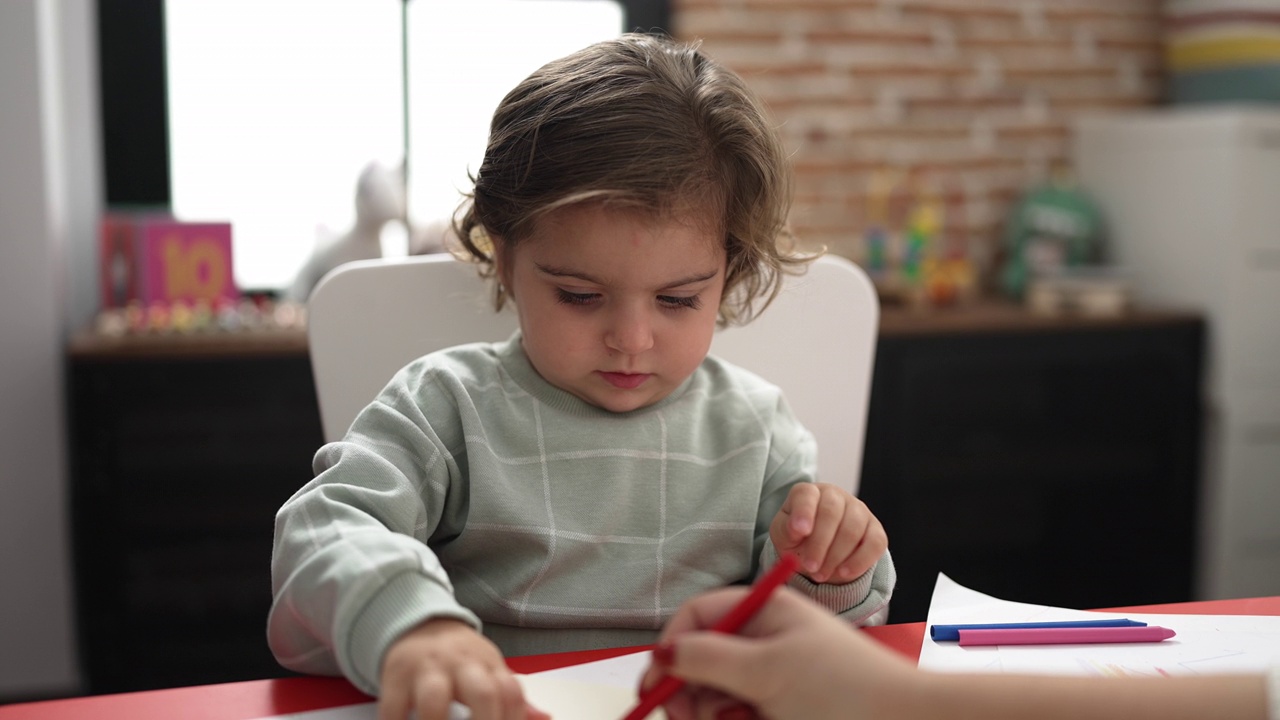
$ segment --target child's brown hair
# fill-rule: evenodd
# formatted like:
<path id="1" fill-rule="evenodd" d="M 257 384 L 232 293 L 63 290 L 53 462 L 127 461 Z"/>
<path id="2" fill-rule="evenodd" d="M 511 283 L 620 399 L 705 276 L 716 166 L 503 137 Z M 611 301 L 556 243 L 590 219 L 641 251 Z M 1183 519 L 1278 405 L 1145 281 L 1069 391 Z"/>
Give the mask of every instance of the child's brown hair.
<path id="1" fill-rule="evenodd" d="M 601 42 L 541 67 L 506 95 L 494 113 L 485 157 L 454 227 L 464 249 L 488 278 L 494 274 L 492 237 L 511 248 L 529 237 L 537 220 L 554 209 L 585 202 L 600 202 L 671 218 L 693 209 L 712 208 L 727 253 L 727 274 L 719 321 L 723 324 L 747 322 L 775 297 L 784 273 L 797 270 L 812 258 L 793 253 L 787 219 L 791 198 L 791 171 L 779 140 L 761 103 L 738 75 L 706 57 L 697 46 L 647 34 L 630 34 Z M 494 307 L 502 309 L 507 291 L 495 282 Z"/>

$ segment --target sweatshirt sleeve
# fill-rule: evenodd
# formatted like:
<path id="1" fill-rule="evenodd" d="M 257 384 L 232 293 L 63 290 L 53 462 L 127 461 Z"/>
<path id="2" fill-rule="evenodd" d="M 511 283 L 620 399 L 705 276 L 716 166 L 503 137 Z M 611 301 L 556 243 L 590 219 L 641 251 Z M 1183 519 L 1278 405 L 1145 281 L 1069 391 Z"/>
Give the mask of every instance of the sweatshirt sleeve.
<path id="1" fill-rule="evenodd" d="M 889 603 L 896 580 L 896 572 L 888 549 L 873 567 L 857 578 L 845 584 L 818 584 L 799 574 L 794 575 L 787 584 L 804 593 L 816 602 L 857 626 L 885 625 L 888 615 Z M 766 542 L 760 567 L 767 568 L 777 561 L 778 553 L 771 542 Z"/>
<path id="2" fill-rule="evenodd" d="M 757 543 L 760 573 L 772 566 L 778 560 L 778 552 L 768 535 L 769 526 L 793 485 L 799 482 L 816 482 L 817 445 L 811 433 L 801 425 L 788 408 L 784 399 L 780 401 L 774 416 L 770 467 L 762 492 L 761 510 L 757 522 Z M 861 576 L 843 584 L 818 584 L 797 573 L 787 584 L 838 615 L 860 626 L 880 625 L 887 621 L 889 604 L 896 581 L 896 573 L 890 553 L 887 549 L 881 558 Z"/>
<path id="3" fill-rule="evenodd" d="M 451 581 L 427 542 L 457 532 L 465 516 L 466 494 L 455 454 L 464 447 L 460 433 L 443 433 L 424 416 L 421 407 L 452 407 L 447 398 L 420 398 L 439 386 L 411 366 L 399 374 L 373 404 L 360 413 L 344 440 L 321 447 L 313 461 L 316 477 L 288 500 L 277 513 L 272 561 L 273 602 L 268 619 L 268 643 L 277 660 L 287 668 L 310 674 L 341 674 L 366 693 L 377 695 L 382 657 L 395 638 L 431 617 L 450 617 L 481 626 L 475 615 L 455 602 Z"/>

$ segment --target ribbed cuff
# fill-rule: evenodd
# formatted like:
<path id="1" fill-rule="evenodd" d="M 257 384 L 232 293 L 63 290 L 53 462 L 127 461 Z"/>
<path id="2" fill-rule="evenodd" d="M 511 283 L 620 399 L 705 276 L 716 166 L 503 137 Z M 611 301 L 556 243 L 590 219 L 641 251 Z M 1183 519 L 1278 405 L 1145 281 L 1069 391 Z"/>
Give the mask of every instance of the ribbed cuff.
<path id="1" fill-rule="evenodd" d="M 361 610 L 352 626 L 347 647 L 346 659 L 347 677 L 361 690 L 374 696 L 378 694 L 383 657 L 391 644 L 407 631 L 431 618 L 441 617 L 458 619 L 468 623 L 479 630 L 482 624 L 473 613 L 459 605 L 448 590 L 425 576 L 412 572 L 405 572 L 390 580 Z"/>
<path id="2" fill-rule="evenodd" d="M 822 606 L 858 625 L 878 625 L 886 622 L 889 597 L 896 582 L 896 573 L 888 550 L 871 568 L 855 579 L 843 584 L 815 583 L 800 574 L 794 575 L 788 582 L 789 586 L 805 594 Z M 767 541 L 762 552 L 761 569 L 770 567 L 777 562 L 778 554 L 772 543 Z"/>

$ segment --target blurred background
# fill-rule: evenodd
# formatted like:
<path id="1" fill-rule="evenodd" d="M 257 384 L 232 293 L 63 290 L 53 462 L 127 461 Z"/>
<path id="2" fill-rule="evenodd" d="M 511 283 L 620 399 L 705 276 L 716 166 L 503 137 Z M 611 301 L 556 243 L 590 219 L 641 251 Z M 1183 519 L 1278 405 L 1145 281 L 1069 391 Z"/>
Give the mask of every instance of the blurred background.
<path id="1" fill-rule="evenodd" d="M 322 272 L 345 260 L 443 251 L 450 218 L 483 152 L 489 114 L 504 92 L 542 63 L 593 41 L 637 28 L 695 41 L 757 89 L 777 123 L 797 173 L 791 225 L 802 242 L 858 261 L 878 286 L 883 308 L 861 493 L 886 524 L 902 577 L 891 622 L 921 621 L 936 572 L 1009 599 L 1081 607 L 1280 593 L 1280 322 L 1280 22 L 1280 1 L 1259 0 L 5 0 L 0 8 L 0 454 L 0 701 L 279 676 L 264 642 L 272 513 L 306 479 L 320 436 L 305 341 L 305 297 Z"/>

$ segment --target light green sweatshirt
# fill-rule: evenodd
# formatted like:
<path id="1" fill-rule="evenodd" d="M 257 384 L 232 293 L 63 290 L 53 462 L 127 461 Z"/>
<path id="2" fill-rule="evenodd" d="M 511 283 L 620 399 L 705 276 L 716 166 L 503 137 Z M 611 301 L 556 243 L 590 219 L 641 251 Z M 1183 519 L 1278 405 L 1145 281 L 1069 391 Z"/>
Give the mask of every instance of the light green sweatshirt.
<path id="1" fill-rule="evenodd" d="M 606 412 L 546 383 L 528 362 L 517 335 L 506 342 L 463 346 L 425 356 L 401 370 L 354 422 L 345 439 L 322 447 L 313 461 L 317 476 L 286 502 L 277 515 L 272 566 L 274 600 L 268 623 L 268 641 L 280 664 L 303 673 L 344 675 L 365 692 L 377 694 L 381 659 L 398 635 L 432 617 L 460 618 L 482 629 L 508 656 L 648 644 L 681 603 L 699 591 L 751 580 L 777 558 L 767 530 L 793 483 L 814 481 L 817 448 L 810 433 L 796 421 L 777 386 L 710 356 L 680 388 L 656 404 L 629 413 Z M 883 623 L 896 575 L 888 553 L 865 575 L 845 585 L 816 585 L 797 575 L 792 584 L 856 624 Z"/>

